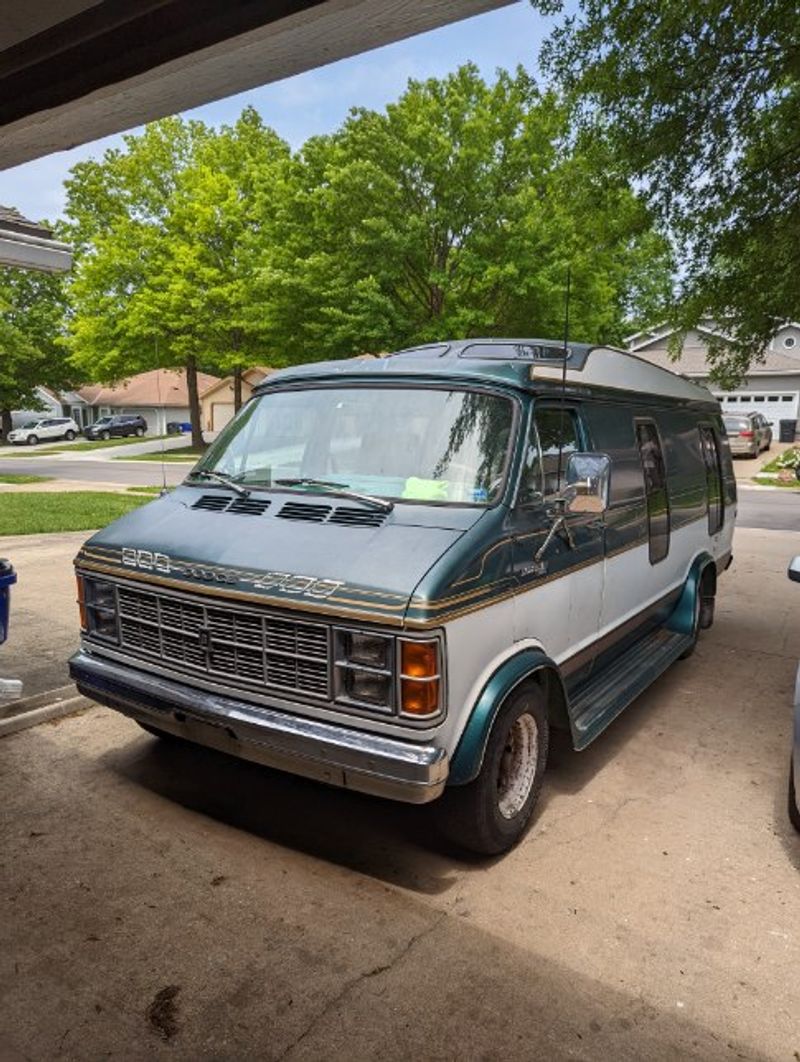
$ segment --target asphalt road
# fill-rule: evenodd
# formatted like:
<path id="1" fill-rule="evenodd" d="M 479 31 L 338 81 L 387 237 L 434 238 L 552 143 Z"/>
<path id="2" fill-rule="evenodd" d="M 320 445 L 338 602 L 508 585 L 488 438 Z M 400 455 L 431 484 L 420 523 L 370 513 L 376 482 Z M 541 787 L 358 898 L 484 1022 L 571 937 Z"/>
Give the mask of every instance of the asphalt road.
<path id="1" fill-rule="evenodd" d="M 0 924 L 0 1060 L 155 1062 L 430 1060 L 516 1060 L 786 1062 L 800 1057 L 800 839 L 786 821 L 786 792 L 793 678 L 800 651 L 800 590 L 785 577 L 785 558 L 796 547 L 793 532 L 738 529 L 733 568 L 721 579 L 715 623 L 690 659 L 677 663 L 582 754 L 555 744 L 535 822 L 519 847 L 499 861 L 466 861 L 440 846 L 425 808 L 400 806 L 293 778 L 193 746 L 159 741 L 111 710 L 96 708 L 0 740 L 0 873 L 4 914 Z M 74 589 L 68 562 L 79 536 L 61 537 L 59 557 L 27 558 L 12 617 L 12 638 L 63 620 L 74 630 Z M 39 603 L 36 580 L 51 596 Z"/>
<path id="2" fill-rule="evenodd" d="M 800 531 L 800 490 L 780 488 L 750 488 L 740 485 L 738 489 L 738 503 L 737 526 L 745 528 L 757 528 L 771 530 Z"/>
<path id="3" fill-rule="evenodd" d="M 116 460 L 77 458 L 73 459 L 42 456 L 27 458 L 4 458 L 0 453 L 0 474 L 33 474 L 71 480 L 119 485 L 160 485 L 162 481 L 162 466 L 160 462 L 133 462 Z M 163 466 L 168 486 L 177 484 L 184 478 L 192 466 L 187 462 L 165 462 Z"/>

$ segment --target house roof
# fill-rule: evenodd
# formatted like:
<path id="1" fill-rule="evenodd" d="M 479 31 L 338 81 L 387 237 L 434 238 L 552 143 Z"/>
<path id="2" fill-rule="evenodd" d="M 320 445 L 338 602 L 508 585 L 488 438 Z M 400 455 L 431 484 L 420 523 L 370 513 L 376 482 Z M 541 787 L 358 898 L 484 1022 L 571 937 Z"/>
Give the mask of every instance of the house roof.
<path id="1" fill-rule="evenodd" d="M 250 386 L 255 387 L 262 383 L 265 378 L 277 370 L 264 366 L 255 366 L 242 372 L 242 377 Z M 232 387 L 234 378 L 232 374 L 221 379 L 214 378 L 212 383 L 200 392 L 201 398 L 205 399 L 209 395 L 226 386 Z"/>
<path id="2" fill-rule="evenodd" d="M 157 369 L 135 375 L 120 383 L 111 386 L 89 385 L 78 389 L 77 393 L 91 406 L 106 406 L 112 408 L 149 406 L 155 407 L 188 406 L 188 394 L 185 370 Z M 198 371 L 197 378 L 199 394 L 205 393 L 220 378 Z"/>
<path id="3" fill-rule="evenodd" d="M 697 346 L 685 346 L 675 361 L 665 349 L 649 349 L 643 348 L 635 349 L 635 355 L 653 364 L 684 376 L 699 378 L 707 378 L 709 373 L 706 348 Z M 748 372 L 749 376 L 770 375 L 787 375 L 800 374 L 800 357 L 767 350 L 762 361 L 752 365 Z"/>
<path id="4" fill-rule="evenodd" d="M 702 335 L 724 340 L 729 338 L 717 329 L 714 321 L 707 319 L 692 330 L 700 335 L 701 343 L 684 343 L 678 358 L 674 360 L 666 349 L 670 338 L 678 332 L 676 328 L 663 324 L 648 331 L 643 331 L 628 337 L 625 341 L 631 353 L 661 367 L 685 376 L 697 378 L 707 378 L 710 371 L 707 359 L 707 348 L 702 342 Z M 762 360 L 752 365 L 748 371 L 748 376 L 769 375 L 789 375 L 800 374 L 800 354 L 785 353 L 768 348 L 764 351 Z M 776 329 L 776 335 L 786 327 L 800 327 L 796 322 L 786 321 Z"/>

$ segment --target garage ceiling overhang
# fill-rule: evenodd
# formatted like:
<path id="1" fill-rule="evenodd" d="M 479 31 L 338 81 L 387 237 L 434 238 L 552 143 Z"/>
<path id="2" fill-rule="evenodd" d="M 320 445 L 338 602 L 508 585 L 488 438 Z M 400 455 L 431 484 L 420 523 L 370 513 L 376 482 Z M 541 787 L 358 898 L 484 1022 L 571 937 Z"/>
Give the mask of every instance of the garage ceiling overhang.
<path id="1" fill-rule="evenodd" d="M 140 0 L 135 5 L 126 0 L 28 0 L 0 18 L 0 169 L 9 167 L 258 86 L 508 4 L 513 0 L 271 0 Z"/>

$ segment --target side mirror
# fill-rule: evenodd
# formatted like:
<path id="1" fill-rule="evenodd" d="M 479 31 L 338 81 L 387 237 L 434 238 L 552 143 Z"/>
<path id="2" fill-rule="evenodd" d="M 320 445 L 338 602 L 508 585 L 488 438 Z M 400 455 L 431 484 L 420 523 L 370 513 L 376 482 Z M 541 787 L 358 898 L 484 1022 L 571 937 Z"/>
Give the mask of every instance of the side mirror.
<path id="1" fill-rule="evenodd" d="M 800 582 L 800 556 L 795 556 L 790 563 L 787 574 L 790 580 Z"/>
<path id="2" fill-rule="evenodd" d="M 606 511 L 608 504 L 611 464 L 610 458 L 606 454 L 586 453 L 571 453 L 567 464 L 565 478 L 566 484 L 562 494 L 566 511 L 570 513 L 588 513 L 601 514 Z"/>

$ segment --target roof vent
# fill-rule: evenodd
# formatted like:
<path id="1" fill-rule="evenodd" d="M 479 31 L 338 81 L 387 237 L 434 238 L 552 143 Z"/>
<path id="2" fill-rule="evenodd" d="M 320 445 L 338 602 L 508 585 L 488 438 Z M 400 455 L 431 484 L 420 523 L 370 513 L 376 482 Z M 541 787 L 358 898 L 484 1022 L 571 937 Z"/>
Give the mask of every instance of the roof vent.
<path id="1" fill-rule="evenodd" d="M 198 509 L 215 512 L 220 512 L 226 509 L 232 498 L 228 495 L 208 494 L 200 497 L 192 506 L 193 509 Z"/>
<path id="2" fill-rule="evenodd" d="M 337 507 L 329 519 L 329 523 L 354 527 L 380 527 L 385 522 L 387 513 L 383 511 L 344 507 Z"/>
<path id="3" fill-rule="evenodd" d="M 239 496 L 232 501 L 227 511 L 229 513 L 243 515 L 261 515 L 268 509 L 271 503 L 269 499 Z"/>
<path id="4" fill-rule="evenodd" d="M 287 502 L 276 515 L 281 518 L 309 522 L 321 523 L 325 521 L 331 512 L 332 506 L 311 504 L 299 502 Z"/>

